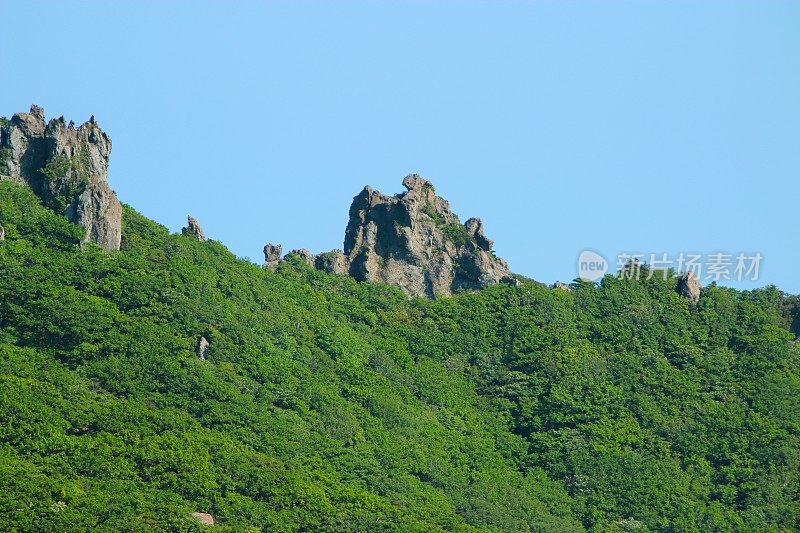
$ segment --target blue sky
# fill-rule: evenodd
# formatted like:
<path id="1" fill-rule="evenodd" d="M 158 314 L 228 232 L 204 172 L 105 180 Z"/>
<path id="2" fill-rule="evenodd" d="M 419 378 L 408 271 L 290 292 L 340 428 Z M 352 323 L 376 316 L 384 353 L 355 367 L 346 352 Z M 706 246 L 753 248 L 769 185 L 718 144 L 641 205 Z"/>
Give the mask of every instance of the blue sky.
<path id="1" fill-rule="evenodd" d="M 367 184 L 388 193 L 401 191 L 401 179 L 413 171 L 431 180 L 461 218 L 481 216 L 498 254 L 517 272 L 547 283 L 575 278 L 577 255 L 587 247 L 602 253 L 761 252 L 761 280 L 736 287 L 774 283 L 787 292 L 800 293 L 797 209 L 800 183 L 800 2 L 650 2 L 345 2 L 45 2 L 4 0 L 1 4 L 0 115 L 8 116 L 37 102 L 50 117 L 63 115 L 80 123 L 93 114 L 113 139 L 110 182 L 123 201 L 178 232 L 189 212 L 199 219 L 208 235 L 258 263 L 266 241 L 319 252 L 341 246 L 350 200 Z"/>

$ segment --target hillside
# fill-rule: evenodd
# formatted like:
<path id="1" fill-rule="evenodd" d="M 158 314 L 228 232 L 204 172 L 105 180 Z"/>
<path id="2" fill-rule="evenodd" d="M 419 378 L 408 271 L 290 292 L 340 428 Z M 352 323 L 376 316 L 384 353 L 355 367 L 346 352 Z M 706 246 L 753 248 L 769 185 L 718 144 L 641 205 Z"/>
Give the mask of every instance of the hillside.
<path id="1" fill-rule="evenodd" d="M 24 185 L 0 181 L 0 219 L 6 234 L 0 248 L 0 531 L 198 530 L 192 511 L 212 513 L 216 530 L 319 531 L 579 531 L 790 531 L 800 527 L 800 351 L 779 310 L 782 295 L 774 288 L 745 292 L 711 286 L 695 308 L 675 291 L 675 280 L 620 280 L 607 276 L 600 285 L 578 284 L 568 291 L 531 284 L 497 286 L 440 299 L 407 298 L 399 289 L 316 270 L 294 255 L 270 271 L 235 257 L 220 243 L 173 234 L 127 207 L 123 209 L 121 250 L 109 252 L 82 242 L 85 230 L 49 209 Z M 208 353 L 195 352 L 200 336 L 208 341 Z"/>

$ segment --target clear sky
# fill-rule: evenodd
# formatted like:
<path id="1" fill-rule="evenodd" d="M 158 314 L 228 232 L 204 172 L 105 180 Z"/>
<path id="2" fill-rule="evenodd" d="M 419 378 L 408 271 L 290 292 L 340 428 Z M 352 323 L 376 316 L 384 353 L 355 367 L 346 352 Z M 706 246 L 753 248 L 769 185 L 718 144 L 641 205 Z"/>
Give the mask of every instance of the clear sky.
<path id="1" fill-rule="evenodd" d="M 547 283 L 575 278 L 577 254 L 588 247 L 610 257 L 622 252 L 762 253 L 760 285 L 774 283 L 787 292 L 800 293 L 798 206 L 800 195 L 800 1 L 445 2 L 142 2 L 50 2 L 1 0 L 0 15 L 0 115 L 8 116 L 37 102 L 50 118 L 62 115 L 81 123 L 93 114 L 114 141 L 109 181 L 123 201 L 177 232 L 190 212 L 201 221 L 207 235 L 259 263 L 266 241 L 318 252 L 341 246 L 350 202 L 366 183 L 387 193 L 400 192 L 402 177 L 416 171 L 431 181 L 461 217 L 480 216 L 499 256 L 506 258 L 514 271 Z"/>

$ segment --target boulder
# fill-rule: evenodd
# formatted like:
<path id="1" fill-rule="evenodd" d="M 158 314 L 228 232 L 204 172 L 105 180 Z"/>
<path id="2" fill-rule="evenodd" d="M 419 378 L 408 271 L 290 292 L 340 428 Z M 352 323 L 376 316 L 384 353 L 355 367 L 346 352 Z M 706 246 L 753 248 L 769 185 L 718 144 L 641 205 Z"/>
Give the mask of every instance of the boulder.
<path id="1" fill-rule="evenodd" d="M 108 250 L 118 250 L 121 244 L 122 220 L 122 206 L 107 182 L 111 140 L 101 129 L 93 117 L 77 129 L 72 121 L 67 124 L 63 117 L 45 122 L 44 109 L 33 104 L 29 113 L 16 113 L 7 124 L 0 127 L 0 178 L 23 184 L 31 188 L 42 200 L 44 204 L 86 229 L 82 242 L 93 242 Z"/>
<path id="2" fill-rule="evenodd" d="M 0 227 L 0 241 L 4 241 L 5 239 L 5 230 L 3 226 L 1 224 Z"/>
<path id="3" fill-rule="evenodd" d="M 197 341 L 196 346 L 196 354 L 200 359 L 205 360 L 209 354 L 210 344 L 208 340 L 204 336 L 200 336 Z"/>

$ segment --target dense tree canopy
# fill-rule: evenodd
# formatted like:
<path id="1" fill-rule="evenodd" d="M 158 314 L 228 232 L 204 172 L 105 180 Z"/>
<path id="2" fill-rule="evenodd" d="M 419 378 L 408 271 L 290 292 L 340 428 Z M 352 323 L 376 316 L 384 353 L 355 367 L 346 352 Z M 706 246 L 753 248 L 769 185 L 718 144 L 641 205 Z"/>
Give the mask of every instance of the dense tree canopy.
<path id="1" fill-rule="evenodd" d="M 219 530 L 242 531 L 527 531 L 800 531 L 800 350 L 788 328 L 787 300 L 773 287 L 747 292 L 709 286 L 695 309 L 675 292 L 675 279 L 621 280 L 608 276 L 598 285 L 579 283 L 569 292 L 529 283 L 518 287 L 501 286 L 438 300 L 408 299 L 397 289 L 323 273 L 291 260 L 272 272 L 232 256 L 222 244 L 175 235 L 126 207 L 122 252 L 108 253 L 80 242 L 82 230 L 44 207 L 28 189 L 0 181 L 0 220 L 6 231 L 0 259 L 0 531 L 199 530 L 192 511 L 213 513 Z M 198 359 L 194 346 L 201 335 L 211 343 L 207 360 Z"/>

